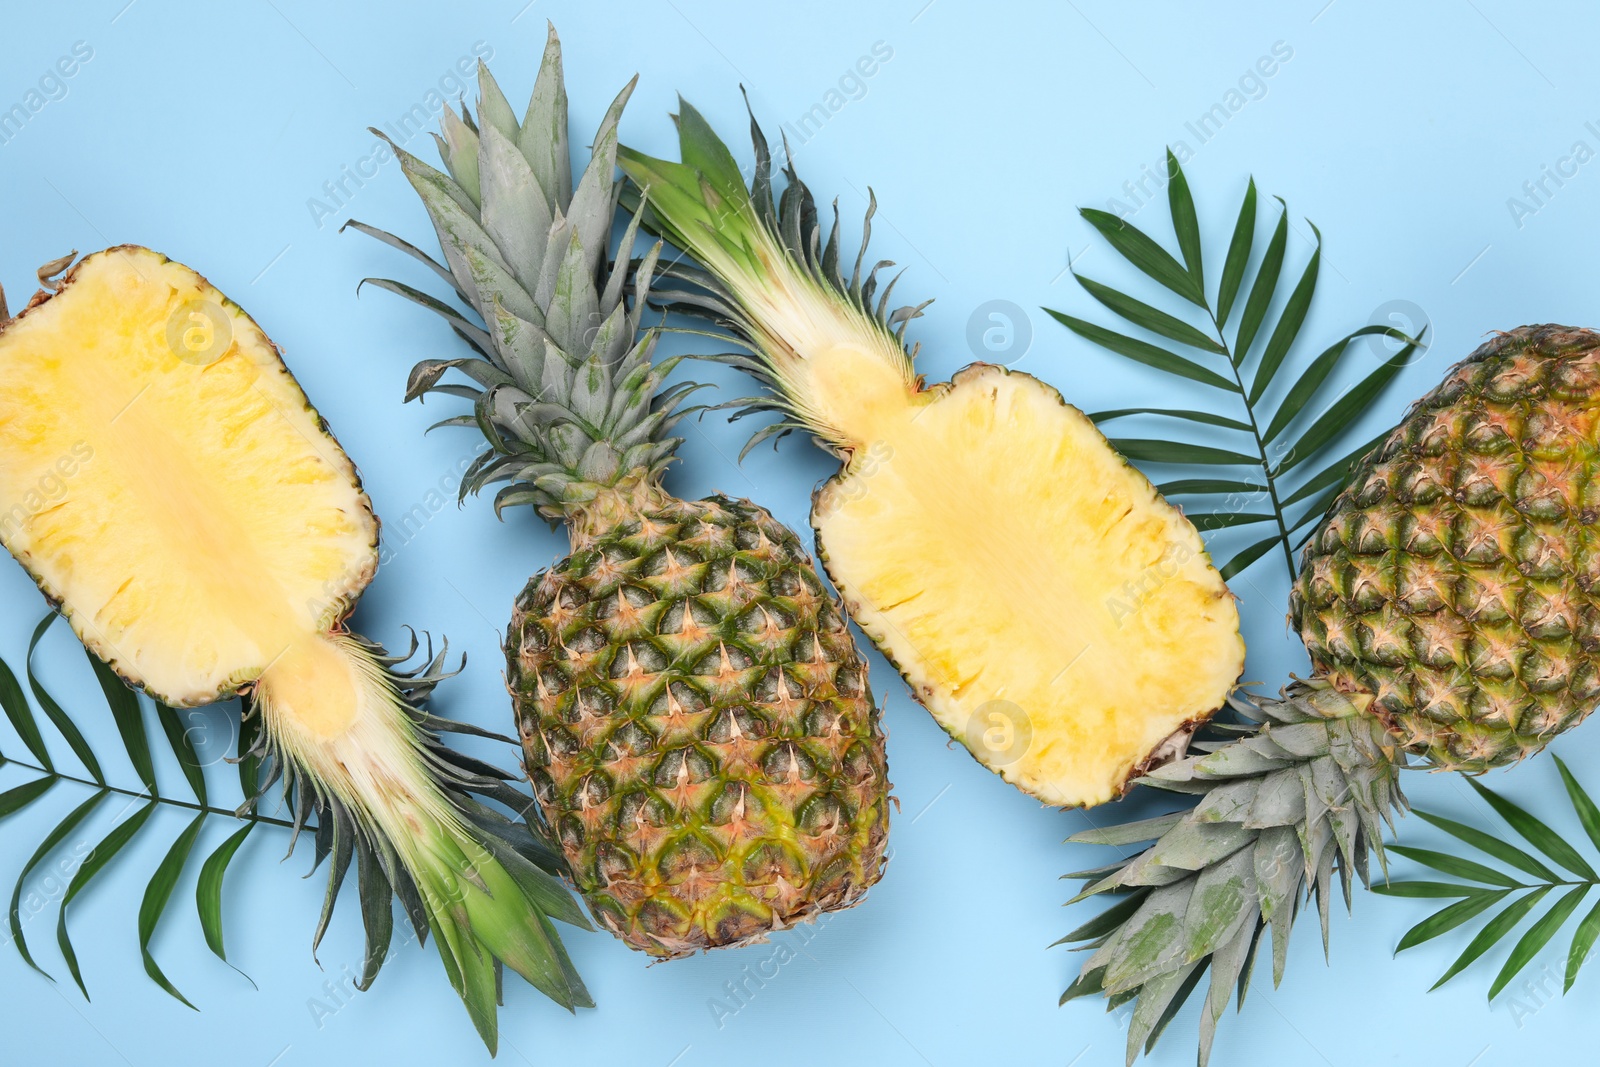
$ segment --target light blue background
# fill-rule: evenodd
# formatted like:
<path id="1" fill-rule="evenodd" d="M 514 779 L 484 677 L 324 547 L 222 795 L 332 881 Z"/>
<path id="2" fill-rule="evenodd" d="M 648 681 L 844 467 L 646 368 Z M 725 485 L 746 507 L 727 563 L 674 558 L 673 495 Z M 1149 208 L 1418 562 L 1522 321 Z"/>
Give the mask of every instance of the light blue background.
<path id="1" fill-rule="evenodd" d="M 882 206 L 875 250 L 910 267 L 900 296 L 938 299 L 912 331 L 931 381 L 971 361 L 967 317 L 993 298 L 1105 317 L 1063 272 L 1070 251 L 1090 274 L 1135 285 L 1072 209 L 1103 204 L 1180 138 L 1197 150 L 1187 169 L 1211 250 L 1224 246 L 1247 175 L 1291 203 L 1296 264 L 1308 253 L 1306 216 L 1326 235 L 1323 282 L 1304 336 L 1309 347 L 1361 324 L 1391 297 L 1425 308 L 1436 342 L 1365 419 L 1372 434 L 1492 330 L 1540 320 L 1595 325 L 1593 235 L 1600 230 L 1600 163 L 1590 163 L 1519 225 L 1506 202 L 1583 139 L 1594 149 L 1593 45 L 1600 21 L 1582 5 L 1469 0 L 1399 5 L 1369 0 L 1234 3 L 1226 13 L 1160 3 L 992 4 L 947 0 L 771 7 L 728 2 L 384 4 L 251 0 L 237 4 L 102 1 L 11 7 L 0 40 L 0 109 L 19 101 L 80 40 L 94 55 L 0 151 L 0 273 L 17 308 L 38 265 L 69 250 L 141 242 L 196 266 L 261 321 L 361 468 L 380 514 L 405 513 L 475 448 L 468 436 L 420 433 L 448 405 L 400 405 L 410 363 L 458 350 L 443 326 L 386 294 L 354 292 L 363 275 L 407 273 L 390 249 L 314 221 L 306 201 L 371 150 L 367 126 L 399 118 L 481 41 L 514 104 L 530 89 L 548 16 L 564 38 L 576 141 L 584 144 L 614 92 L 637 70 L 643 78 L 622 126 L 625 141 L 666 154 L 675 91 L 684 91 L 739 145 L 742 80 L 770 131 L 816 104 L 876 41 L 894 54 L 796 155 L 812 188 L 858 219 L 870 182 Z M 652 967 L 605 935 L 571 935 L 570 946 L 601 1007 L 572 1019 L 515 979 L 507 983 L 501 1062 L 669 1064 L 1121 1064 L 1122 1025 L 1089 1002 L 1055 1006 L 1080 957 L 1046 946 L 1093 910 L 1059 908 L 1072 889 L 1057 876 L 1103 858 L 1060 841 L 1089 823 L 1138 814 L 1114 807 L 1086 815 L 1044 810 L 949 746 L 880 658 L 873 661 L 901 809 L 888 874 L 863 907 L 829 920 L 746 1008 L 719 1027 L 707 1002 L 775 950 L 759 947 Z M 355 911 L 338 914 L 315 965 L 308 949 L 322 878 L 302 880 L 308 852 L 280 866 L 283 837 L 259 832 L 236 861 L 225 904 L 230 953 L 259 991 L 206 952 L 192 911 L 192 869 L 155 944 L 168 975 L 204 1009 L 196 1015 L 155 989 L 139 968 L 134 916 L 145 879 L 183 821 L 163 811 L 127 856 L 73 907 L 72 927 L 94 1002 L 42 979 L 0 949 L 0 1062 L 83 1064 L 479 1063 L 485 1057 L 431 950 L 398 949 L 375 988 L 319 1022 L 310 1006 L 361 954 Z M 1586 974 L 1570 996 L 1530 1015 L 1535 999 L 1483 1001 L 1492 968 L 1481 964 L 1437 994 L 1424 992 L 1463 943 L 1457 937 L 1390 961 L 1392 946 L 1427 907 L 1360 894 L 1353 918 L 1335 916 L 1331 966 L 1323 966 L 1314 926 L 1302 924 L 1282 990 L 1260 980 L 1244 1015 L 1225 1019 L 1214 1062 L 1226 1064 L 1425 1062 L 1465 1067 L 1591 1059 L 1600 974 Z M 521 582 L 564 552 L 564 540 L 524 513 L 498 524 L 481 501 L 444 509 L 394 554 L 360 608 L 361 628 L 393 643 L 406 622 L 450 636 L 472 663 L 442 694 L 446 712 L 499 729 L 509 721 L 497 663 L 498 634 Z M 809 490 L 834 464 L 801 441 L 732 463 L 745 434 L 714 415 L 690 426 L 672 488 L 688 498 L 716 490 L 752 497 L 803 529 Z M 1165 381 L 1094 350 L 1033 311 L 1031 348 L 1019 363 L 1089 410 L 1181 397 Z M 1251 651 L 1247 677 L 1274 687 L 1306 660 L 1284 620 L 1287 577 L 1271 555 L 1237 581 Z M 392 163 L 337 210 L 431 244 L 423 213 Z M 17 665 L 43 604 L 22 570 L 0 565 L 0 653 Z M 1184 127 L 1224 97 L 1277 41 L 1293 54 L 1205 145 Z M 73 799 L 65 787 L 0 829 L 0 885 Z M 69 708 L 98 708 L 77 647 L 60 627 L 48 639 L 43 673 Z M 1552 764 L 1542 759 L 1491 781 L 1570 831 Z M 1410 775 L 1406 787 L 1419 806 L 1487 823 L 1490 817 L 1457 779 Z M 1192 1063 L 1193 1006 L 1174 1025 L 1152 1062 Z M 1556 745 L 1593 787 L 1600 726 Z M 53 908 L 27 925 L 42 963 L 66 980 L 53 943 Z M 109 719 L 81 716 L 103 754 L 117 750 Z M 1166 206 L 1157 201 L 1137 221 L 1165 234 Z M 227 716 L 212 714 L 214 753 L 227 745 Z M 93 841 L 110 823 L 110 808 L 80 836 Z M 1348 381 L 1377 358 L 1352 358 Z"/>

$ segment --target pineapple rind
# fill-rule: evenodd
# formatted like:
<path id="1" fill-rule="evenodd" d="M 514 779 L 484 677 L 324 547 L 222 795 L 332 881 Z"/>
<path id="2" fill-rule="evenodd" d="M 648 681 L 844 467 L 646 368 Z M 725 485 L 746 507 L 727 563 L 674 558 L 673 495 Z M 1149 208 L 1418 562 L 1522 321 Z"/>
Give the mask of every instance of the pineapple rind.
<path id="1" fill-rule="evenodd" d="M 1445 375 L 1356 470 L 1307 546 L 1291 599 L 1291 616 L 1317 668 L 1344 690 L 1372 694 L 1372 707 L 1407 749 L 1441 767 L 1475 772 L 1523 759 L 1586 717 L 1600 698 L 1600 544 L 1592 530 L 1600 516 L 1600 333 L 1548 325 L 1524 327 L 1498 335 Z"/>
<path id="2" fill-rule="evenodd" d="M 85 257 L 63 278 L 55 294 L 36 300 L 0 333 L 0 537 L 87 646 L 124 678 L 172 706 L 197 706 L 233 696 L 297 636 L 322 631 L 342 620 L 376 571 L 378 525 L 352 465 L 256 323 L 197 273 L 148 249 L 123 245 Z M 232 343 L 198 361 L 185 360 L 171 344 L 171 323 L 193 301 L 225 315 Z M 30 506 L 60 459 L 75 452 L 88 457 L 41 506 Z"/>

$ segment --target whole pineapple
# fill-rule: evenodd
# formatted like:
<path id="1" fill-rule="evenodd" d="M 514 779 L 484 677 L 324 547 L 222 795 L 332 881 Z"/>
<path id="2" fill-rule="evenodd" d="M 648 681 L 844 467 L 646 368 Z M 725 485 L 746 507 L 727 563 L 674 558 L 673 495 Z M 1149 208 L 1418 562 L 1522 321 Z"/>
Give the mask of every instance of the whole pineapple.
<path id="1" fill-rule="evenodd" d="M 651 365 L 656 333 L 639 329 L 660 247 L 651 248 L 628 279 L 638 217 L 627 227 L 614 265 L 605 254 L 616 206 L 616 124 L 632 84 L 612 104 L 594 141 L 592 159 L 575 190 L 570 179 L 559 43 L 552 29 L 527 115 L 519 125 L 493 79 L 481 65 L 478 115 L 446 113 L 441 149 L 448 176 L 395 149 L 435 225 L 449 267 L 432 264 L 483 319 L 486 328 L 397 282 L 376 282 L 440 312 L 478 350 L 473 357 L 422 362 L 412 373 L 407 399 L 432 391 L 469 396 L 475 414 L 446 421 L 479 428 L 491 444 L 468 472 L 462 494 L 505 480 L 494 506 L 527 504 L 568 526 L 574 552 L 532 580 L 517 601 L 506 644 L 507 676 L 536 797 L 594 914 L 629 945 L 663 958 L 747 942 L 825 911 L 854 905 L 881 875 L 887 839 L 889 794 L 883 733 L 867 684 L 867 666 L 796 536 L 754 503 L 720 497 L 690 503 L 673 498 L 660 483 L 681 439 L 670 436 L 691 385 L 660 389 L 676 359 Z M 429 258 L 393 236 L 351 223 L 415 256 Z M 451 368 L 462 372 L 479 387 L 439 383 Z"/>
<path id="2" fill-rule="evenodd" d="M 1308 546 L 1291 598 L 1291 616 L 1318 670 L 1343 691 L 1371 694 L 1372 706 L 1402 746 L 1442 767 L 1474 772 L 1522 759 L 1586 716 L 1600 696 L 1600 545 L 1595 408 L 1600 392 L 1600 333 L 1550 325 L 1516 329 L 1485 344 L 1417 404 L 1381 448 L 1359 467 Z"/>
<path id="3" fill-rule="evenodd" d="M 1201 1064 L 1206 1062 L 1217 1021 L 1236 987 L 1241 1003 L 1264 926 L 1271 926 L 1274 983 L 1281 980 L 1292 922 L 1307 888 L 1316 896 L 1326 943 L 1334 872 L 1340 876 L 1347 905 L 1354 875 L 1367 882 L 1369 850 L 1382 857 L 1382 825 L 1405 807 L 1397 773 L 1416 757 L 1426 766 L 1474 772 L 1520 760 L 1587 717 L 1600 693 L 1600 543 L 1597 539 L 1600 405 L 1600 333 L 1547 324 L 1501 333 L 1452 370 L 1361 463 L 1310 540 L 1291 597 L 1291 618 L 1310 652 L 1316 675 L 1285 690 L 1284 699 L 1234 702 L 1256 724 L 1215 727 L 1187 758 L 1151 772 L 1142 783 L 1200 797 L 1194 809 L 1072 838 L 1112 846 L 1154 843 L 1109 867 L 1077 874 L 1091 882 L 1075 900 L 1109 891 L 1124 899 L 1062 940 L 1095 950 L 1062 1000 L 1102 993 L 1112 1008 L 1133 1001 L 1127 1060 L 1148 1049 L 1208 969 L 1212 974 L 1201 1016 Z"/>

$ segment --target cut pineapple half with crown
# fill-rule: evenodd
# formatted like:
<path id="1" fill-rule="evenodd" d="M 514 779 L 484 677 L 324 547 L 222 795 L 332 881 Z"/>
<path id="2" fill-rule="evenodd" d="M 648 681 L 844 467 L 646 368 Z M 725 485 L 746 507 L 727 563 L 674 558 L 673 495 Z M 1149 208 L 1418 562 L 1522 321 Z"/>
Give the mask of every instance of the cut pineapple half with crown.
<path id="1" fill-rule="evenodd" d="M 434 936 L 446 968 L 486 1043 L 493 1049 L 499 963 L 505 963 L 568 1008 L 591 1004 L 548 918 L 588 925 L 564 888 L 520 853 L 498 817 L 464 794 L 487 791 L 452 763 L 428 731 L 434 721 L 404 695 L 432 685 L 395 672 L 380 648 L 346 632 L 342 623 L 377 570 L 378 524 L 356 471 L 259 327 L 196 272 L 146 249 L 125 246 L 90 255 L 10 322 L 0 313 L 0 538 L 91 650 L 128 682 L 174 707 L 194 707 L 249 692 L 263 717 L 268 751 L 303 798 L 310 797 L 345 849 L 359 850 L 405 900 L 418 902 L 412 918 Z"/>
<path id="2" fill-rule="evenodd" d="M 824 237 L 812 196 L 789 164 L 782 198 L 774 203 L 768 146 L 752 119 L 757 165 L 749 188 L 729 150 L 694 107 L 679 102 L 680 164 L 621 148 L 618 163 L 644 194 L 650 225 L 697 259 L 704 270 L 676 264 L 663 272 L 690 286 L 664 296 L 729 328 L 746 351 L 715 357 L 752 372 L 772 395 L 734 402 L 781 415 L 750 442 L 801 429 L 837 455 L 845 466 L 815 494 L 812 516 L 820 555 L 853 616 L 944 729 L 1005 779 L 1052 805 L 1088 806 L 1115 798 L 1145 769 L 1182 752 L 1193 728 L 1220 708 L 1243 667 L 1236 605 L 1191 523 L 1109 445 L 1090 420 L 1052 387 L 1029 375 L 980 362 L 938 385 L 925 388 L 904 345 L 904 326 L 920 309 L 887 310 L 891 284 L 878 294 L 875 268 L 863 275 L 866 234 L 848 280 L 843 272 L 838 220 Z"/>

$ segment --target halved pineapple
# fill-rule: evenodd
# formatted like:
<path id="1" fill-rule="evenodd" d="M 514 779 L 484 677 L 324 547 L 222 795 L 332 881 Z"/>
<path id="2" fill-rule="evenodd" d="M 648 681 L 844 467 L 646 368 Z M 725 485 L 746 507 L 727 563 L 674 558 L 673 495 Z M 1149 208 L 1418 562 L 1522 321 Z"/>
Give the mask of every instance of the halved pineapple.
<path id="1" fill-rule="evenodd" d="M 195 706 L 250 691 L 264 721 L 267 750 L 334 845 L 332 895 L 356 855 L 364 907 L 383 915 L 369 930 L 388 930 L 389 886 L 401 894 L 420 930 L 432 932 L 449 977 L 491 1051 L 495 1045 L 500 962 L 567 1007 L 592 1005 L 549 920 L 588 925 L 556 878 L 519 853 L 527 834 L 465 795 L 489 780 L 455 765 L 424 731 L 437 722 L 401 694 L 438 680 L 393 673 L 381 649 L 344 630 L 343 621 L 376 571 L 378 523 L 354 468 L 256 323 L 194 271 L 146 249 L 123 246 L 85 257 L 51 293 L 41 292 L 17 319 L 6 321 L 0 299 L 0 537 L 91 650 L 130 683 L 175 706 Z M 387 932 L 368 952 L 368 982 L 387 948 Z"/>
<path id="2" fill-rule="evenodd" d="M 122 247 L 88 256 L 64 278 L 56 295 L 25 310 L 0 336 L 0 541 L 22 562 L 86 644 L 124 678 L 174 706 L 196 706 L 227 698 L 269 672 L 283 686 L 307 672 L 306 695 L 337 692 L 320 637 L 345 616 L 376 571 L 378 525 L 356 472 L 259 327 L 194 271 L 145 249 Z"/>
<path id="3" fill-rule="evenodd" d="M 829 426 L 850 426 L 849 463 L 814 498 L 813 522 L 826 566 L 857 622 L 896 666 L 941 726 L 1001 776 L 1050 804 L 1094 805 L 1118 795 L 1141 764 L 1181 747 L 1187 727 L 1207 719 L 1238 674 L 1243 650 L 1232 596 L 1208 560 L 1196 530 L 1111 448 L 1090 420 L 1037 378 L 978 363 L 928 390 L 886 388 L 875 401 L 870 386 L 828 405 Z M 822 375 L 833 381 L 871 382 L 879 360 L 844 365 L 849 350 L 834 350 Z"/>

